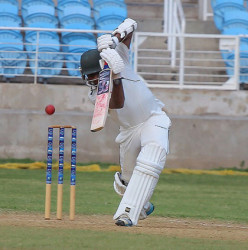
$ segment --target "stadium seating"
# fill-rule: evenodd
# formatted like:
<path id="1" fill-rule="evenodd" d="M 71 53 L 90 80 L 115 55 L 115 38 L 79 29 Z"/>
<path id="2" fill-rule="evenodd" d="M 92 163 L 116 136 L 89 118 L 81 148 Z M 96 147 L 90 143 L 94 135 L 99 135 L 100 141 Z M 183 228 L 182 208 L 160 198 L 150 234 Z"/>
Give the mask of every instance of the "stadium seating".
<path id="1" fill-rule="evenodd" d="M 85 1 L 66 0 L 64 0 L 64 1 L 60 3 L 59 2 L 57 7 L 58 15 L 59 20 L 62 20 L 63 17 L 70 15 L 78 14 L 79 15 L 83 15 L 89 17 L 91 16 L 91 7 L 89 3 Z"/>
<path id="2" fill-rule="evenodd" d="M 75 15 L 70 15 L 66 16 L 61 19 L 60 25 L 62 29 L 69 29 L 88 30 L 93 30 L 94 28 L 94 22 L 92 18 L 90 17 L 85 16 L 77 14 L 73 14 Z M 84 33 L 66 32 L 62 32 L 62 43 L 66 44 L 68 41 L 69 40 L 73 40 L 74 38 L 78 39 L 79 36 L 84 37 L 92 37 L 92 39 L 94 39 L 94 35 L 91 33 Z"/>
<path id="3" fill-rule="evenodd" d="M 21 27 L 22 23 L 22 21 L 20 17 L 14 14 L 10 13 L 0 12 L 0 26 L 7 27 Z"/>
<path id="4" fill-rule="evenodd" d="M 42 77 L 44 79 L 51 77 L 60 73 L 63 66 L 63 59 L 64 57 L 60 50 L 60 41 L 57 32 L 43 31 L 38 32 L 39 38 L 37 46 L 37 31 L 25 31 L 25 47 L 28 52 L 29 63 L 32 73 Z M 24 20 L 24 24 L 26 27 L 45 28 L 58 28 L 58 20 L 55 16 L 48 13 L 40 12 L 35 13 L 27 15 Z M 37 72 L 35 71 L 36 61 L 38 55 L 38 67 Z"/>
<path id="5" fill-rule="evenodd" d="M 55 75 L 59 75 L 62 69 L 63 63 L 63 55 L 57 52 L 59 51 L 49 46 L 46 47 L 43 47 L 39 48 L 38 59 L 38 64 L 37 75 L 43 77 L 41 78 L 45 79 L 49 78 Z M 35 74 L 36 60 L 35 62 L 36 56 L 36 52 L 34 51 L 31 53 L 29 53 L 30 62 L 29 63 L 33 74 Z"/>
<path id="6" fill-rule="evenodd" d="M 23 39 L 22 34 L 11 30 L 1 30 L 0 33 L 0 68 L 1 68 L 0 72 L 4 77 L 8 78 L 12 78 L 19 74 L 23 74 L 27 62 L 25 53 L 23 53 Z"/>
<path id="7" fill-rule="evenodd" d="M 93 1 L 94 7 L 94 17 L 96 25 L 96 29 L 99 30 L 108 30 L 110 31 L 116 28 L 122 22 L 127 18 L 127 8 L 125 2 L 121 1 L 108 0 L 102 1 L 95 1 L 97 0 Z M 103 34 L 104 33 L 99 33 L 98 36 Z"/>
<path id="8" fill-rule="evenodd" d="M 240 27 L 232 27 L 230 28 L 225 28 L 222 33 L 224 35 L 248 35 L 248 28 Z M 248 37 L 242 37 L 241 40 L 242 43 L 244 41 L 245 42 L 247 41 L 248 43 Z"/>
<path id="9" fill-rule="evenodd" d="M 240 46 L 240 53 L 239 57 L 240 57 L 239 63 L 240 69 L 240 83 L 248 83 L 248 43 L 242 43 Z M 226 70 L 229 77 L 233 77 L 234 73 L 234 66 L 235 54 L 234 50 L 227 51 L 223 50 L 221 53 L 222 53 L 222 58 L 223 58 L 226 65 Z"/>
<path id="10" fill-rule="evenodd" d="M 100 18 L 103 17 L 110 16 L 114 16 L 114 15 L 122 17 L 123 21 L 127 16 L 127 10 L 126 8 L 118 7 L 112 8 L 114 7 L 105 7 L 107 8 L 103 8 L 96 12 L 94 18 L 95 16 L 96 24 Z"/>
<path id="11" fill-rule="evenodd" d="M 91 48 L 96 48 L 96 43 L 95 36 L 91 33 L 84 33 L 66 32 L 62 32 L 62 41 L 63 45 L 62 49 L 65 53 L 65 59 L 67 60 L 66 65 L 69 75 L 74 76 L 80 76 L 79 67 L 79 63 L 81 54 L 85 51 Z M 75 15 L 71 16 L 67 16 L 62 19 L 63 24 L 61 27 L 65 29 L 79 29 L 81 30 L 94 29 L 94 23 L 92 19 L 88 17 L 87 18 L 81 15 Z"/>
<path id="12" fill-rule="evenodd" d="M 58 34 L 55 32 L 51 32 L 43 31 L 39 32 L 39 42 L 37 46 L 37 36 L 35 30 L 27 34 L 25 38 L 26 45 L 26 49 L 28 52 L 28 56 L 30 59 L 29 63 L 33 74 L 35 73 L 36 54 L 38 50 L 38 70 L 37 74 L 44 78 L 48 78 L 54 75 L 60 74 L 63 64 L 63 56 L 60 52 L 60 43 Z"/>
<path id="13" fill-rule="evenodd" d="M 57 18 L 49 14 L 41 13 L 36 13 L 28 16 L 24 19 L 24 26 L 27 27 L 32 27 L 49 28 L 58 28 L 58 22 Z"/>
<path id="14" fill-rule="evenodd" d="M 216 27 L 220 30 L 222 30 L 222 26 L 224 21 L 224 16 L 225 12 L 230 11 L 236 10 L 240 10 L 245 11 L 244 2 L 243 0 L 216 0 L 215 4 L 211 5 L 213 6 L 214 20 Z"/>
<path id="15" fill-rule="evenodd" d="M 79 65 L 81 54 L 90 49 L 92 49 L 96 48 L 96 42 L 90 39 L 79 39 L 77 40 L 73 40 L 67 45 L 71 45 L 70 46 L 67 50 L 68 53 L 65 56 L 66 62 L 66 66 L 68 70 L 69 75 L 74 76 L 80 76 L 80 72 L 79 69 L 80 63 Z"/>
<path id="16" fill-rule="evenodd" d="M 55 9 L 54 2 L 50 0 L 26 0 L 22 2 L 22 6 L 21 8 L 22 12 L 22 16 L 24 20 L 30 15 L 38 13 L 42 13 L 49 14 L 53 16 L 55 15 Z"/>
<path id="17" fill-rule="evenodd" d="M 6 13 L 11 13 L 15 15 L 18 15 L 19 7 L 19 2 L 18 4 L 17 0 L 0 0 L 0 11 Z"/>
<path id="18" fill-rule="evenodd" d="M 63 4 L 65 2 L 70 1 L 72 0 L 57 0 L 58 5 L 61 4 Z M 74 0 L 74 2 L 82 2 L 80 3 L 84 2 L 89 3 L 89 1 L 87 0 Z"/>
<path id="19" fill-rule="evenodd" d="M 95 23 L 91 15 L 91 7 L 88 0 L 59 0 L 57 7 L 58 12 L 58 16 L 60 23 L 60 27 L 63 29 L 86 30 L 95 30 Z M 80 76 L 79 67 L 79 63 L 81 54 L 86 50 L 96 47 L 96 40 L 94 34 L 88 33 L 62 32 L 61 36 L 62 46 L 62 51 L 64 52 L 66 61 L 66 66 L 68 70 L 68 74 L 72 76 Z"/>
<path id="20" fill-rule="evenodd" d="M 240 63 L 239 61 L 240 67 L 240 80 L 241 82 L 245 82 L 248 83 L 248 43 L 242 43 L 240 46 Z M 243 75 L 244 74 L 246 75 Z"/>
<path id="21" fill-rule="evenodd" d="M 231 11 L 226 11 L 224 14 L 224 19 L 222 27 L 222 31 L 223 30 L 227 28 L 244 28 L 248 29 L 248 12 L 246 11 L 235 10 Z"/>
<path id="22" fill-rule="evenodd" d="M 96 25 L 96 29 L 99 30 L 107 30 L 111 31 L 115 29 L 122 21 L 123 23 L 124 18 L 121 16 L 111 15 L 113 16 L 106 16 L 99 18 Z M 97 34 L 100 35 L 102 34 Z"/>
<path id="23" fill-rule="evenodd" d="M 23 36 L 19 30 L 0 30 L 0 69 L 1 67 L 0 73 L 6 78 L 12 78 L 24 72 L 27 62 L 25 53 L 23 53 Z M 19 5 L 18 1 L 14 0 L 0 0 L 0 26 L 7 27 L 22 27 L 22 21 L 18 14 L 19 9 Z"/>
<path id="24" fill-rule="evenodd" d="M 26 4 L 26 2 L 30 2 L 30 0 L 21 0 L 21 5 Z M 46 0 L 44 1 L 54 3 L 54 0 Z M 39 0 L 42 1 L 44 0 Z"/>
<path id="25" fill-rule="evenodd" d="M 216 27 L 220 30 L 223 35 L 235 35 L 248 34 L 248 12 L 244 5 L 244 0 L 212 0 L 211 3 L 214 15 L 214 20 Z M 227 38 L 220 39 L 220 44 L 222 48 L 228 48 L 226 49 L 221 49 L 221 54 L 226 66 L 226 70 L 229 77 L 233 77 L 234 73 L 235 54 L 234 41 Z M 243 36 L 240 40 L 240 58 L 239 62 L 240 66 L 240 83 L 248 82 L 248 38 Z"/>
<path id="26" fill-rule="evenodd" d="M 56 32 L 44 31 L 40 31 L 39 34 L 39 42 L 41 47 L 44 45 L 51 44 L 51 45 L 54 49 L 59 50 L 59 46 L 58 48 L 59 42 L 59 37 L 57 33 Z M 37 32 L 35 31 L 30 31 L 30 32 L 26 34 L 25 39 L 26 47 L 27 51 L 31 51 L 36 50 L 37 44 Z"/>
<path id="27" fill-rule="evenodd" d="M 127 8 L 125 2 L 113 1 L 107 0 L 109 1 L 100 1 L 94 2 L 94 18 L 96 22 L 97 26 L 98 24 L 98 20 L 101 18 L 111 16 L 116 16 L 120 17 L 124 20 L 127 16 Z"/>
<path id="28" fill-rule="evenodd" d="M 100 3 L 101 2 L 111 1 L 109 0 L 94 0 L 92 1 L 94 6 Z M 125 4 L 125 0 L 111 0 L 113 2 L 124 2 Z"/>

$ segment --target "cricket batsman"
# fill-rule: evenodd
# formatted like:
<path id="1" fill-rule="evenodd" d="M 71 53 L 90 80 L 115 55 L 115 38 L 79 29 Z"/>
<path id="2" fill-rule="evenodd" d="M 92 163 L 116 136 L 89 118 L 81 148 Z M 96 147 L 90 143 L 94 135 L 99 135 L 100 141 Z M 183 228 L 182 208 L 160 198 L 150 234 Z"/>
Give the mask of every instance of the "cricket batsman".
<path id="1" fill-rule="evenodd" d="M 121 172 L 116 172 L 114 176 L 114 189 L 116 193 L 122 196 L 121 201 L 113 218 L 117 226 L 132 226 L 137 225 L 138 221 L 145 218 L 154 211 L 154 206 L 150 201 L 161 172 L 165 165 L 167 155 L 169 151 L 169 129 L 171 125 L 171 121 L 163 110 L 164 104 L 154 96 L 140 76 L 132 70 L 129 60 L 129 49 L 133 33 L 137 26 L 137 22 L 127 17 L 113 32 L 112 35 L 108 34 L 98 37 L 97 42 L 97 49 L 87 51 L 81 55 L 81 68 L 82 78 L 90 88 L 88 96 L 93 103 L 95 103 L 99 72 L 101 71 L 101 60 L 106 61 L 113 72 L 113 88 L 109 106 L 109 113 L 111 118 L 118 123 L 120 129 L 115 141 L 120 145 L 120 158 Z"/>

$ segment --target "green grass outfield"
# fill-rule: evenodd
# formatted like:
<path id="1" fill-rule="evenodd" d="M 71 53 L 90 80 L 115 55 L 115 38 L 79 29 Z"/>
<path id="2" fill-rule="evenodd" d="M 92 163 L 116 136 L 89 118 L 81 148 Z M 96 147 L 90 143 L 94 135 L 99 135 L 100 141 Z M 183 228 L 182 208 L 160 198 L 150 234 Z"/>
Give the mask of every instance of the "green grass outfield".
<path id="1" fill-rule="evenodd" d="M 180 174 L 175 172 L 171 174 L 162 173 L 152 199 L 157 209 L 152 216 L 168 217 L 180 219 L 185 218 L 201 219 L 210 221 L 215 220 L 224 222 L 243 223 L 248 224 L 248 176 L 203 174 Z M 121 232 L 103 232 L 91 230 L 52 228 L 35 227 L 8 225 L 1 226 L 0 221 L 0 249 L 120 249 L 244 249 L 248 249 L 248 233 L 246 242 L 242 241 L 211 239 L 198 239 L 183 237 L 178 238 L 160 235 L 152 235 L 139 233 L 134 234 L 125 229 Z M 43 216 L 44 210 L 45 188 L 45 169 L 30 170 L 24 169 L 10 169 L 0 168 L 0 214 L 16 212 L 21 213 L 36 213 Z M 77 172 L 76 201 L 76 215 L 83 215 L 113 215 L 119 203 L 120 199 L 115 193 L 112 187 L 113 181 L 113 172 L 108 171 L 86 172 Z M 66 169 L 65 174 L 63 213 L 69 213 L 69 183 L 70 173 Z M 52 206 L 52 212 L 55 213 L 56 207 L 56 183 L 57 171 L 53 171 Z M 109 168 L 102 166 L 105 170 Z"/>

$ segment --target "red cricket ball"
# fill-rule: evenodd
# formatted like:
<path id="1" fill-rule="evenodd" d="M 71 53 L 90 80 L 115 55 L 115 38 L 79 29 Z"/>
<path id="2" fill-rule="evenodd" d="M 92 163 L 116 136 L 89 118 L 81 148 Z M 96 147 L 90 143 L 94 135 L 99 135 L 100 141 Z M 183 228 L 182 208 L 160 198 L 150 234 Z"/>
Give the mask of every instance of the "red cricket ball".
<path id="1" fill-rule="evenodd" d="M 51 104 L 49 105 L 47 105 L 45 109 L 45 112 L 49 115 L 50 115 L 54 114 L 55 110 L 55 107 Z"/>

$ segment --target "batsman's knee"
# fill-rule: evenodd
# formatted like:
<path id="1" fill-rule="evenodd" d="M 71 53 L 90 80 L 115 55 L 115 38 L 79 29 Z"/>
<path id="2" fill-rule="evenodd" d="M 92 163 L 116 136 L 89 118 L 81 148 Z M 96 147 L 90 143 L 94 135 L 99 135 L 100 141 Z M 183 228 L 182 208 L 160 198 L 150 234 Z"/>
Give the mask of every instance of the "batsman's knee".
<path id="1" fill-rule="evenodd" d="M 140 153 L 137 159 L 137 164 L 135 168 L 136 170 L 146 174 L 154 176 L 156 178 L 158 178 L 160 174 L 164 167 L 166 159 L 166 149 L 156 143 L 150 143 L 142 147 L 142 148 Z"/>

